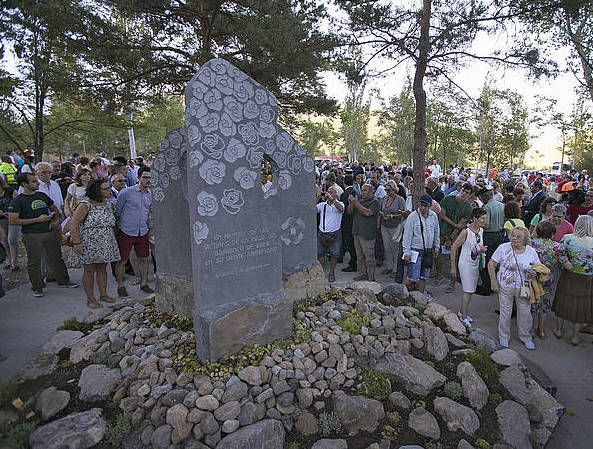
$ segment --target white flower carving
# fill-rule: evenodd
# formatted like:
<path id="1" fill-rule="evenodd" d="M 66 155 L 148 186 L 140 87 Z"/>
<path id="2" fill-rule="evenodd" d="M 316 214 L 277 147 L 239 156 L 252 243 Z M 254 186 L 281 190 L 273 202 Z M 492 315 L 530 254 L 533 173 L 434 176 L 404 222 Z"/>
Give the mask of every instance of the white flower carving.
<path id="1" fill-rule="evenodd" d="M 168 188 L 170 183 L 170 178 L 168 174 L 166 173 L 162 173 L 160 177 L 160 183 L 164 189 Z"/>
<path id="2" fill-rule="evenodd" d="M 245 156 L 247 152 L 245 145 L 236 139 L 232 137 L 224 150 L 224 155 L 223 153 L 224 158 L 227 162 L 232 163 L 236 162 L 240 158 Z"/>
<path id="3" fill-rule="evenodd" d="M 271 156 L 274 161 L 275 161 L 279 168 L 286 168 L 287 154 L 279 151 L 275 151 Z"/>
<path id="4" fill-rule="evenodd" d="M 211 133 L 217 131 L 220 119 L 219 115 L 216 113 L 210 113 L 199 119 L 199 122 L 202 128 L 205 133 Z"/>
<path id="5" fill-rule="evenodd" d="M 248 100 L 245 104 L 244 109 L 244 113 L 245 117 L 251 120 L 252 120 L 259 116 L 260 113 L 258 105 L 253 101 L 252 100 Z"/>
<path id="6" fill-rule="evenodd" d="M 209 110 L 221 111 L 223 107 L 222 99 L 222 95 L 219 91 L 215 89 L 210 89 L 204 96 L 204 100 L 203 100 L 205 104 Z"/>
<path id="7" fill-rule="evenodd" d="M 305 171 L 310 173 L 314 171 L 315 167 L 314 159 L 308 155 L 303 158 L 303 162 L 302 164 Z"/>
<path id="8" fill-rule="evenodd" d="M 248 76 L 237 68 L 231 65 L 228 68 L 228 72 L 231 77 L 237 82 L 243 82 L 241 81 L 247 80 Z"/>
<path id="9" fill-rule="evenodd" d="M 201 139 L 201 133 L 199 128 L 195 125 L 190 125 L 188 128 L 188 135 L 190 143 L 193 146 L 197 144 Z"/>
<path id="10" fill-rule="evenodd" d="M 176 131 L 170 133 L 168 137 L 172 147 L 176 149 L 178 149 L 182 146 L 183 138 L 180 132 Z"/>
<path id="11" fill-rule="evenodd" d="M 223 208 L 229 213 L 234 215 L 238 213 L 243 205 L 244 205 L 244 201 L 242 192 L 236 189 L 232 188 L 230 189 L 226 189 L 223 191 L 223 195 L 220 201 Z"/>
<path id="12" fill-rule="evenodd" d="M 258 178 L 257 172 L 250 170 L 246 167 L 238 167 L 234 172 L 233 178 L 238 182 L 241 187 L 246 190 L 254 187 L 257 181 L 257 176 Z"/>
<path id="13" fill-rule="evenodd" d="M 289 190 L 292 185 L 292 178 L 290 174 L 287 170 L 281 170 L 278 177 L 278 183 L 280 188 L 284 190 Z"/>
<path id="14" fill-rule="evenodd" d="M 276 120 L 276 113 L 272 107 L 265 105 L 263 105 L 262 107 L 261 105 L 259 117 L 262 122 L 269 123 L 274 123 Z"/>
<path id="15" fill-rule="evenodd" d="M 188 110 L 188 116 L 193 117 L 200 118 L 204 116 L 208 113 L 208 109 L 205 104 L 203 100 L 199 100 L 194 98 L 192 98 L 189 103 Z"/>
<path id="16" fill-rule="evenodd" d="M 152 197 L 155 201 L 160 202 L 164 200 L 165 194 L 162 188 L 160 187 L 153 187 L 155 188 L 151 188 L 152 193 Z"/>
<path id="17" fill-rule="evenodd" d="M 202 178 L 207 184 L 212 185 L 221 183 L 225 175 L 225 167 L 224 163 L 212 159 L 208 159 L 201 165 L 199 169 L 199 173 Z"/>
<path id="18" fill-rule="evenodd" d="M 232 136 L 236 134 L 237 130 L 236 126 L 231 117 L 228 113 L 224 112 L 221 117 L 219 125 L 219 129 L 222 134 L 227 137 Z"/>
<path id="19" fill-rule="evenodd" d="M 207 86 L 200 82 L 196 80 L 195 80 L 191 82 L 192 88 L 192 93 L 195 98 L 199 100 L 203 100 L 205 94 L 209 89 Z"/>
<path id="20" fill-rule="evenodd" d="M 199 165 L 203 162 L 204 158 L 203 154 L 198 150 L 193 150 L 188 153 L 188 157 L 190 168 L 193 168 Z"/>
<path id="21" fill-rule="evenodd" d="M 243 114 L 243 105 L 235 100 L 234 98 L 230 97 L 226 97 L 222 100 L 225 106 L 225 112 L 227 112 L 235 123 L 242 121 L 244 117 Z"/>
<path id="22" fill-rule="evenodd" d="M 304 236 L 304 231 L 306 226 L 304 222 L 301 218 L 293 217 L 289 217 L 281 226 L 281 235 L 280 237 L 283 243 L 288 246 L 292 244 L 296 245 L 300 243 Z"/>
<path id="23" fill-rule="evenodd" d="M 256 129 L 253 123 L 246 123 L 238 125 L 238 131 L 244 143 L 250 146 L 259 144 L 259 137 Z"/>
<path id="24" fill-rule="evenodd" d="M 159 154 L 154 160 L 152 166 L 152 167 L 158 171 L 163 171 L 165 168 L 165 159 L 163 155 L 164 154 Z"/>
<path id="25" fill-rule="evenodd" d="M 169 174 L 172 180 L 178 180 L 179 179 L 181 174 L 179 166 L 172 166 L 169 171 Z M 152 180 L 151 178 L 151 182 L 152 184 Z M 154 173 L 153 176 L 154 178 Z"/>
<path id="26" fill-rule="evenodd" d="M 297 175 L 301 172 L 302 166 L 302 162 L 300 158 L 294 153 L 292 153 L 288 155 L 287 162 L 287 166 L 293 174 Z"/>
<path id="27" fill-rule="evenodd" d="M 222 156 L 222 152 L 224 148 L 224 141 L 216 134 L 207 134 L 204 138 L 200 146 L 203 153 L 209 157 L 215 159 L 220 159 Z"/>
<path id="28" fill-rule="evenodd" d="M 201 191 L 197 196 L 197 202 L 198 206 L 197 209 L 198 215 L 205 216 L 213 216 L 217 213 L 219 208 L 218 203 L 216 196 L 205 191 Z"/>
<path id="29" fill-rule="evenodd" d="M 195 241 L 197 245 L 199 245 L 205 240 L 206 240 L 209 234 L 209 229 L 207 224 L 202 222 L 196 221 L 193 226 L 193 231 L 194 241 Z"/>
<path id="30" fill-rule="evenodd" d="M 221 59 L 218 59 L 209 64 L 213 71 L 217 74 L 224 74 L 227 72 L 227 68 L 228 64 L 227 62 Z"/>
<path id="31" fill-rule="evenodd" d="M 208 67 L 202 67 L 198 72 L 198 79 L 206 85 L 211 87 L 214 86 L 215 82 L 215 75 L 213 71 Z"/>
<path id="32" fill-rule="evenodd" d="M 261 105 L 267 102 L 268 100 L 268 96 L 267 92 L 263 89 L 256 89 L 255 92 L 254 98 L 255 102 L 259 105 Z"/>
<path id="33" fill-rule="evenodd" d="M 249 150 L 248 154 L 247 159 L 251 168 L 255 169 L 259 169 L 261 166 L 261 162 L 263 158 L 263 156 L 265 152 L 263 148 L 259 146 L 257 147 L 253 147 Z"/>
<path id="34" fill-rule="evenodd" d="M 252 97 L 254 93 L 254 89 L 250 81 L 248 80 L 241 82 L 235 82 L 234 86 L 234 90 L 235 96 L 240 102 L 245 103 L 248 99 Z"/>
<path id="35" fill-rule="evenodd" d="M 277 127 L 274 123 L 270 123 L 260 122 L 259 125 L 259 135 L 264 138 L 271 138 L 275 135 L 277 131 Z"/>
<path id="36" fill-rule="evenodd" d="M 223 94 L 228 95 L 232 95 L 234 91 L 233 88 L 234 84 L 234 80 L 226 74 L 226 70 L 224 74 L 218 74 L 216 77 L 216 86 Z"/>
<path id="37" fill-rule="evenodd" d="M 276 141 L 277 146 L 279 150 L 284 152 L 287 153 L 291 150 L 294 144 L 293 140 L 288 133 L 287 133 L 283 131 L 277 134 L 275 139 Z"/>

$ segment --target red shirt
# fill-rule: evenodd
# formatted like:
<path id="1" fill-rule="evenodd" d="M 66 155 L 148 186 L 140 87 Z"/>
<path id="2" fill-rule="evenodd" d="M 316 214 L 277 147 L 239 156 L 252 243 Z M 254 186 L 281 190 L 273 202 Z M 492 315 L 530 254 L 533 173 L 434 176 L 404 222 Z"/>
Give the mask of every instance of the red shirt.
<path id="1" fill-rule="evenodd" d="M 556 228 L 556 232 L 552 238 L 552 240 L 556 242 L 560 242 L 560 241 L 565 234 L 569 234 L 574 232 L 574 228 L 573 225 L 566 220 L 563 220 L 562 224 Z"/>
<path id="2" fill-rule="evenodd" d="M 591 206 L 585 207 L 587 206 L 578 205 L 572 204 L 574 205 L 570 205 L 567 209 L 567 214 L 569 217 L 569 221 L 573 224 L 574 224 L 579 215 L 586 215 L 589 211 L 593 210 L 593 205 Z"/>

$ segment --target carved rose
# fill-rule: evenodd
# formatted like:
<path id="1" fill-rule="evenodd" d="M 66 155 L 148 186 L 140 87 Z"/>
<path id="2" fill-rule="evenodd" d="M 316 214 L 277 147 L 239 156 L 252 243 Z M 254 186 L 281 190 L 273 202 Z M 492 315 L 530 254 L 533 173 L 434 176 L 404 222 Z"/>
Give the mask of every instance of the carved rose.
<path id="1" fill-rule="evenodd" d="M 314 171 L 315 167 L 314 159 L 308 155 L 303 158 L 303 162 L 302 164 L 305 171 L 310 173 Z"/>
<path id="2" fill-rule="evenodd" d="M 207 133 L 211 133 L 217 131 L 220 119 L 219 115 L 215 113 L 210 113 L 205 116 L 199 119 L 199 122 L 202 127 L 203 131 Z"/>
<path id="3" fill-rule="evenodd" d="M 260 113 L 258 105 L 253 101 L 252 100 L 248 100 L 245 104 L 244 109 L 244 113 L 245 117 L 251 120 L 255 119 Z"/>
<path id="4" fill-rule="evenodd" d="M 220 59 L 212 62 L 210 65 L 215 73 L 220 75 L 221 74 L 225 74 L 227 71 L 227 67 L 228 63 L 225 62 L 227 61 L 221 60 Z"/>
<path id="5" fill-rule="evenodd" d="M 303 239 L 305 227 L 306 227 L 304 222 L 301 218 L 293 217 L 289 217 L 281 226 L 281 235 L 280 237 L 283 243 L 288 246 L 291 244 L 297 245 Z"/>
<path id="6" fill-rule="evenodd" d="M 234 90 L 233 89 L 234 83 L 233 79 L 225 73 L 223 74 L 218 74 L 216 77 L 216 86 L 223 94 L 228 95 L 232 95 Z"/>
<path id="7" fill-rule="evenodd" d="M 160 181 L 159 174 L 160 172 L 156 170 L 152 170 L 151 173 L 151 181 L 150 183 L 151 187 L 154 187 L 159 185 L 159 179 Z"/>
<path id="8" fill-rule="evenodd" d="M 274 123 L 276 120 L 276 115 L 275 111 L 269 106 L 265 105 L 260 107 L 260 112 L 259 117 L 261 121 L 268 123 Z"/>
<path id="9" fill-rule="evenodd" d="M 160 177 L 160 183 L 164 189 L 168 188 L 170 183 L 170 178 L 168 174 L 166 173 L 162 173 Z"/>
<path id="10" fill-rule="evenodd" d="M 264 154 L 264 150 L 263 148 L 258 146 L 258 147 L 251 148 L 248 153 L 247 160 L 248 161 L 251 168 L 255 169 L 259 169 L 261 166 L 261 162 Z"/>
<path id="11" fill-rule="evenodd" d="M 238 130 L 241 137 L 245 144 L 250 146 L 259 144 L 259 137 L 257 131 L 252 123 L 247 123 L 245 124 L 241 124 L 238 126 Z"/>
<path id="12" fill-rule="evenodd" d="M 290 174 L 287 170 L 281 170 L 279 174 L 278 181 L 280 188 L 284 190 L 288 190 L 292 185 L 292 178 Z"/>
<path id="13" fill-rule="evenodd" d="M 228 113 L 224 112 L 221 117 L 219 125 L 219 130 L 224 136 L 229 137 L 235 135 L 237 130 L 235 124 L 232 119 Z"/>
<path id="14" fill-rule="evenodd" d="M 200 118 L 204 116 L 209 112 L 203 100 L 199 100 L 192 98 L 189 103 L 188 109 L 188 113 L 190 117 Z"/>
<path id="15" fill-rule="evenodd" d="M 297 175 L 301 172 L 302 166 L 302 162 L 300 158 L 294 153 L 292 153 L 288 155 L 287 164 L 287 166 L 293 174 Z"/>
<path id="16" fill-rule="evenodd" d="M 240 102 L 245 103 L 248 99 L 252 97 L 254 93 L 254 89 L 251 83 L 248 80 L 240 82 L 235 82 L 234 87 L 235 96 Z"/>
<path id="17" fill-rule="evenodd" d="M 259 135 L 264 138 L 272 138 L 275 134 L 277 131 L 277 127 L 272 123 L 259 122 Z"/>
<path id="18" fill-rule="evenodd" d="M 165 167 L 165 159 L 163 155 L 159 154 L 154 160 L 152 166 L 152 167 L 158 171 L 164 171 Z"/>
<path id="19" fill-rule="evenodd" d="M 190 143 L 192 146 L 197 144 L 201 139 L 201 133 L 199 129 L 196 125 L 190 125 L 188 128 L 188 136 Z"/>
<path id="20" fill-rule="evenodd" d="M 236 162 L 240 158 L 244 157 L 247 152 L 246 147 L 241 142 L 234 138 L 231 138 L 229 142 L 224 150 L 224 158 L 227 162 L 232 163 Z"/>
<path id="21" fill-rule="evenodd" d="M 246 190 L 254 187 L 257 181 L 257 172 L 250 170 L 246 167 L 238 167 L 234 172 L 233 178 L 238 182 L 241 187 Z"/>
<path id="22" fill-rule="evenodd" d="M 171 147 L 169 147 L 164 153 L 165 160 L 166 164 L 170 165 L 174 165 L 178 163 L 179 157 L 179 151 Z"/>
<path id="23" fill-rule="evenodd" d="M 262 89 L 256 89 L 254 99 L 257 104 L 261 105 L 267 102 L 268 98 L 268 95 L 266 91 Z"/>
<path id="24" fill-rule="evenodd" d="M 209 229 L 207 224 L 202 222 L 196 221 L 193 226 L 193 231 L 194 241 L 195 241 L 197 245 L 199 245 L 208 237 L 209 233 Z"/>
<path id="25" fill-rule="evenodd" d="M 202 67 L 199 72 L 198 79 L 206 85 L 209 86 L 214 86 L 215 82 L 215 74 L 210 68 L 206 67 Z"/>
<path id="26" fill-rule="evenodd" d="M 237 82 L 238 81 L 240 82 L 248 79 L 247 75 L 234 66 L 229 66 L 228 68 L 228 72 L 231 77 Z"/>
<path id="27" fill-rule="evenodd" d="M 177 132 L 172 132 L 169 136 L 169 140 L 172 147 L 176 149 L 178 149 L 181 147 L 183 140 L 181 133 Z"/>
<path id="28" fill-rule="evenodd" d="M 200 150 L 193 150 L 188 153 L 189 164 L 191 168 L 195 167 L 202 163 L 204 159 L 204 157 Z"/>
<path id="29" fill-rule="evenodd" d="M 158 187 L 151 189 L 152 193 L 152 197 L 155 201 L 160 202 L 164 200 L 165 194 L 162 188 Z"/>
<path id="30" fill-rule="evenodd" d="M 285 168 L 287 159 L 286 153 L 285 153 L 279 151 L 275 152 L 274 152 L 271 156 L 274 161 L 275 161 L 279 168 Z"/>
<path id="31" fill-rule="evenodd" d="M 216 196 L 205 191 L 201 191 L 197 196 L 197 201 L 198 205 L 197 209 L 198 215 L 205 216 L 214 216 L 218 211 L 218 202 Z"/>
<path id="32" fill-rule="evenodd" d="M 192 92 L 193 96 L 199 100 L 203 100 L 204 96 L 209 89 L 207 86 L 202 83 L 198 81 L 194 81 L 192 84 Z"/>
<path id="33" fill-rule="evenodd" d="M 294 144 L 294 142 L 292 138 L 285 132 L 281 132 L 277 134 L 275 139 L 276 141 L 277 146 L 279 150 L 284 152 L 287 153 L 291 150 Z"/>
<path id="34" fill-rule="evenodd" d="M 230 189 L 226 189 L 223 191 L 223 195 L 220 201 L 223 208 L 229 213 L 234 215 L 238 213 L 244 204 L 243 196 L 242 192 L 236 189 L 232 188 Z"/>
<path id="35" fill-rule="evenodd" d="M 169 174 L 172 180 L 178 180 L 180 177 L 181 172 L 178 166 L 172 166 L 169 171 Z M 151 177 L 154 178 L 154 172 Z M 151 185 L 153 181 L 153 179 L 152 178 L 151 180 Z"/>
<path id="36" fill-rule="evenodd" d="M 276 97 L 273 94 L 269 93 L 268 96 L 268 101 L 272 108 L 277 109 L 278 105 Z"/>
<path id="37" fill-rule="evenodd" d="M 230 97 L 225 97 L 223 100 L 225 106 L 225 110 L 230 116 L 233 121 L 237 123 L 243 120 L 243 107 L 241 103 L 237 102 L 234 98 Z"/>
<path id="38" fill-rule="evenodd" d="M 205 95 L 203 100 L 209 110 L 221 111 L 223 107 L 222 99 L 222 95 L 219 91 L 215 89 L 210 89 Z"/>
<path id="39" fill-rule="evenodd" d="M 202 178 L 207 184 L 212 185 L 221 183 L 225 175 L 225 165 L 221 162 L 212 159 L 208 159 L 201 165 L 199 169 L 199 173 Z"/>
<path id="40" fill-rule="evenodd" d="M 204 137 L 203 141 L 200 146 L 204 154 L 214 159 L 220 159 L 222 156 L 222 152 L 224 148 L 224 142 L 218 135 L 214 134 L 209 134 Z"/>

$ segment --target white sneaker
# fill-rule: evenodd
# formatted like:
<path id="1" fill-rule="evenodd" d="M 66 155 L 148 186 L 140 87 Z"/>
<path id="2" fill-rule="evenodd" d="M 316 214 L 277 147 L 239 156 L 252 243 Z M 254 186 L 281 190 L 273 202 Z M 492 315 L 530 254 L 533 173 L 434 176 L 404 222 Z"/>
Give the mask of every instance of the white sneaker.
<path id="1" fill-rule="evenodd" d="M 470 329 L 472 326 L 472 322 L 466 317 L 467 318 L 463 318 L 461 321 L 464 325 L 466 328 Z"/>
<path id="2" fill-rule="evenodd" d="M 509 342 L 508 340 L 503 338 L 499 338 L 499 343 L 502 348 L 508 348 L 509 346 Z"/>
<path id="3" fill-rule="evenodd" d="M 534 341 L 526 341 L 528 342 L 524 342 L 524 346 L 529 350 L 535 350 L 536 348 L 533 342 Z"/>

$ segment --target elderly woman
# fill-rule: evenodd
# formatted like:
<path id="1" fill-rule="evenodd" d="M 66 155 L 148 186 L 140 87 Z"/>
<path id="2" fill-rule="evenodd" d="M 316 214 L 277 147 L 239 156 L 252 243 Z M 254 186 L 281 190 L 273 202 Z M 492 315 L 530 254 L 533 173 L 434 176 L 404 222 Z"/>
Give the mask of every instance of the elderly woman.
<path id="1" fill-rule="evenodd" d="M 510 242 L 501 244 L 496 250 L 488 264 L 488 270 L 491 282 L 491 290 L 498 292 L 500 313 L 498 329 L 500 347 L 507 348 L 509 344 L 512 308 L 515 302 L 517 307 L 517 322 L 519 338 L 529 350 L 535 349 L 531 334 L 532 320 L 528 282 L 534 273 L 532 269 L 532 265 L 540 263 L 537 252 L 529 244 L 529 231 L 523 227 L 516 227 L 511 230 Z"/>
<path id="2" fill-rule="evenodd" d="M 560 249 L 560 244 L 552 240 L 556 228 L 550 220 L 544 220 L 539 222 L 535 228 L 534 235 L 531 240 L 531 245 L 536 251 L 542 264 L 546 266 L 550 271 L 550 275 L 548 281 L 543 285 L 544 291 L 544 295 L 540 300 L 532 305 L 532 311 L 536 319 L 536 323 L 534 329 L 534 334 L 541 338 L 545 338 L 545 328 L 546 316 L 551 310 L 552 304 L 560 276 L 561 264 L 560 260 L 561 256 Z"/>
<path id="3" fill-rule="evenodd" d="M 534 235 L 535 229 L 539 222 L 550 219 L 552 216 L 552 207 L 558 202 L 553 198 L 549 197 L 543 200 L 541 204 L 539 213 L 534 215 L 530 223 L 529 229 L 532 236 Z"/>
<path id="4" fill-rule="evenodd" d="M 565 219 L 567 209 L 565 205 L 559 203 L 552 206 L 552 215 L 550 221 L 555 225 L 556 231 L 552 239 L 559 243 L 564 235 L 572 233 L 574 229 L 573 225 Z"/>
<path id="5" fill-rule="evenodd" d="M 553 332 L 557 338 L 562 338 L 563 321 L 567 320 L 575 324 L 571 343 L 576 346 L 580 343 L 580 331 L 583 324 L 593 323 L 593 217 L 586 215 L 577 217 L 573 233 L 565 235 L 561 241 L 561 248 L 565 255 L 564 266 L 556 292 L 553 309 L 556 314 L 556 328 Z"/>
<path id="6" fill-rule="evenodd" d="M 87 168 L 80 166 L 75 176 L 75 182 L 68 187 L 66 197 L 64 203 L 64 212 L 67 217 L 71 217 L 79 202 L 86 194 L 86 190 L 92 179 L 91 171 Z"/>
<path id="7" fill-rule="evenodd" d="M 405 218 L 405 199 L 398 194 L 398 188 L 395 182 L 392 180 L 386 183 L 385 188 L 386 194 L 381 203 L 381 209 L 379 213 L 381 234 L 385 252 L 385 256 L 384 260 L 385 268 L 381 274 L 386 274 L 395 273 L 400 255 L 399 249 L 403 231 L 403 218 Z"/>

